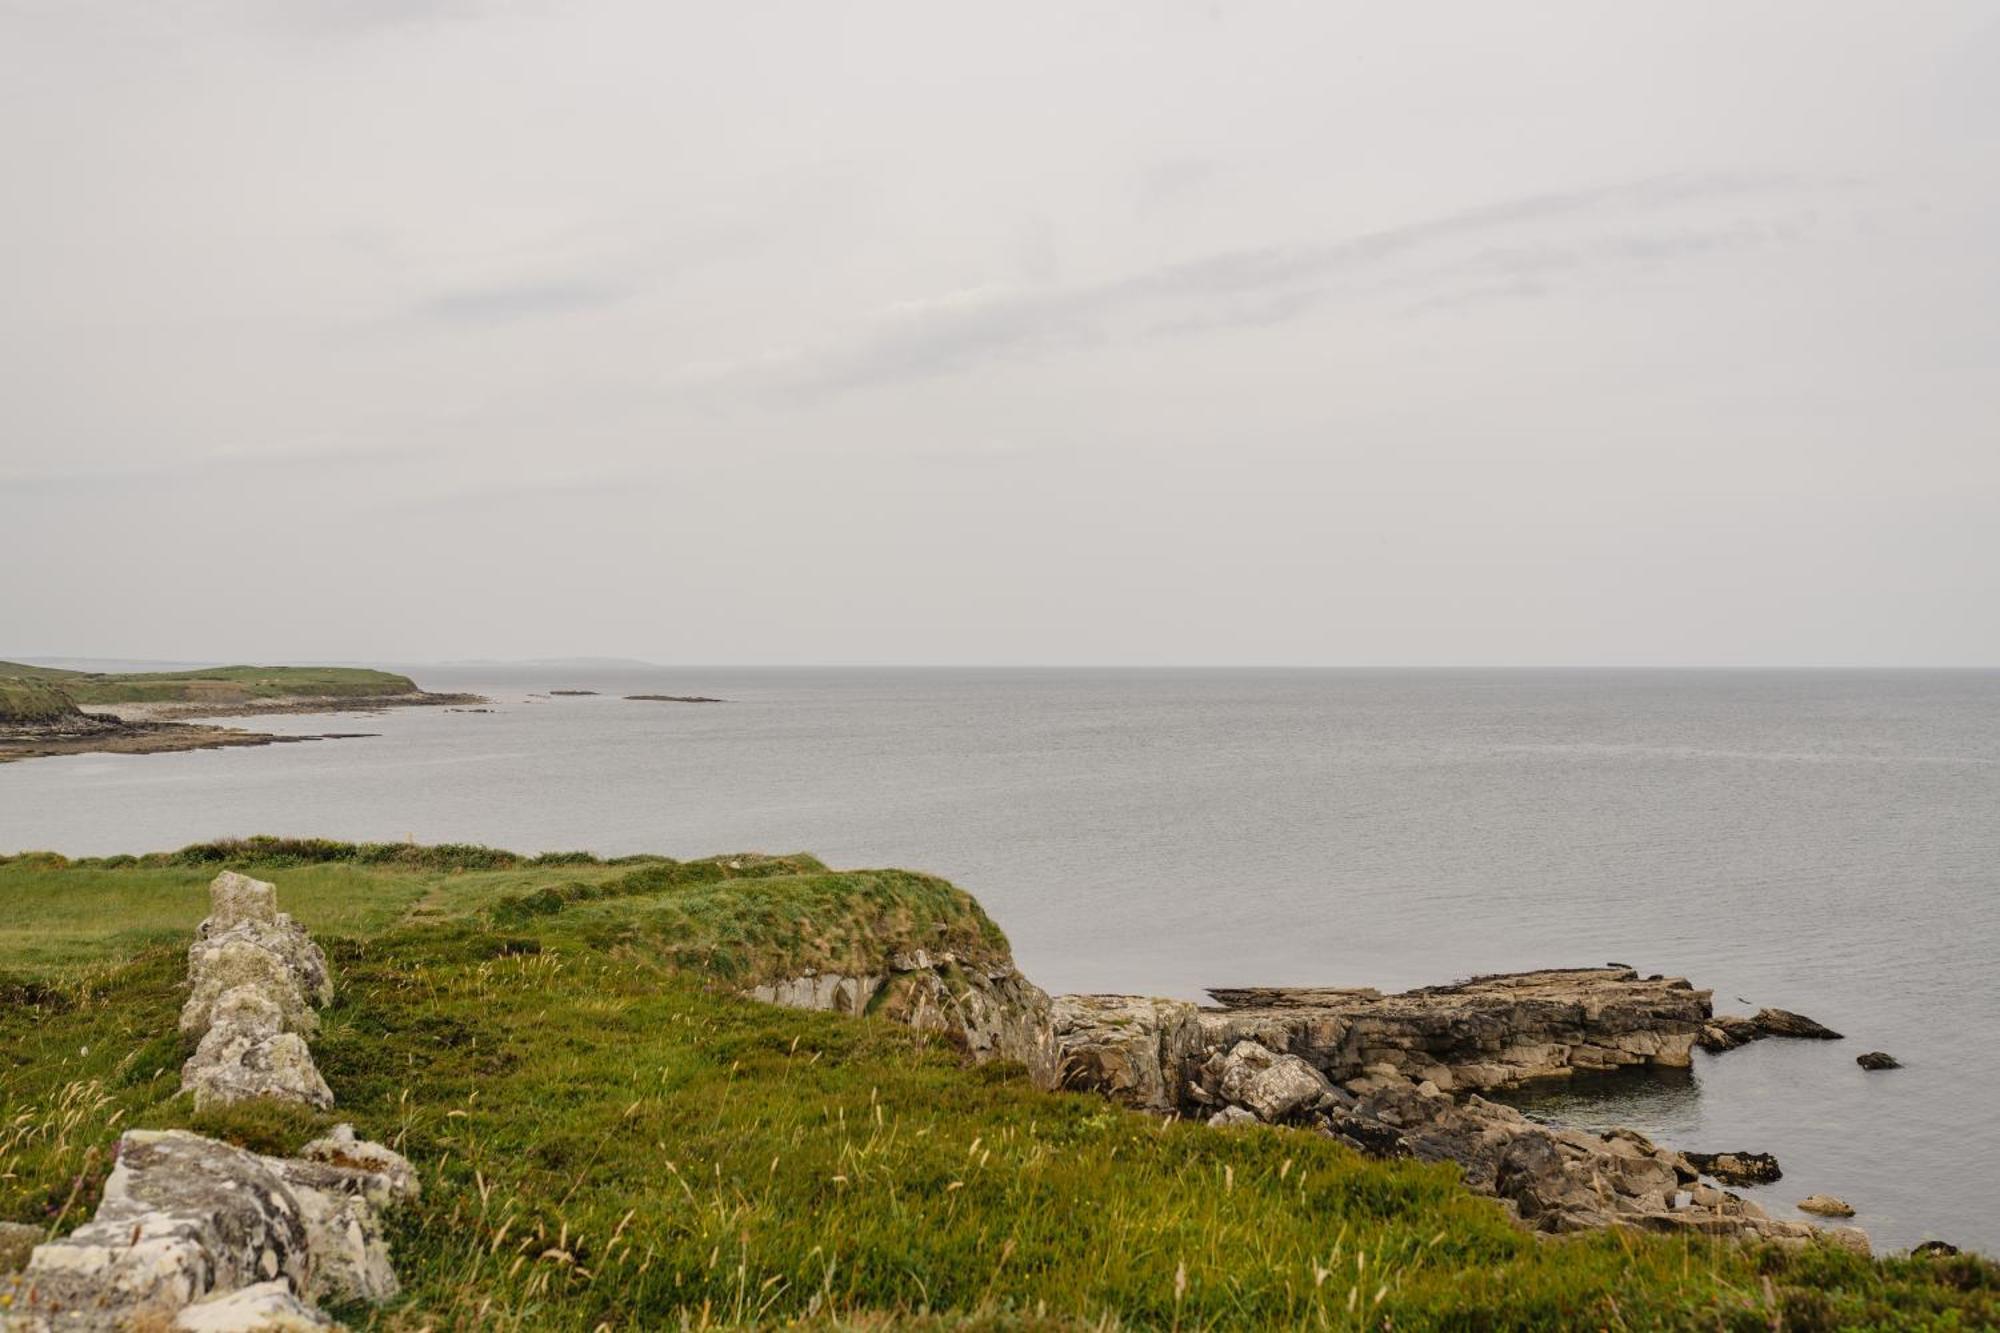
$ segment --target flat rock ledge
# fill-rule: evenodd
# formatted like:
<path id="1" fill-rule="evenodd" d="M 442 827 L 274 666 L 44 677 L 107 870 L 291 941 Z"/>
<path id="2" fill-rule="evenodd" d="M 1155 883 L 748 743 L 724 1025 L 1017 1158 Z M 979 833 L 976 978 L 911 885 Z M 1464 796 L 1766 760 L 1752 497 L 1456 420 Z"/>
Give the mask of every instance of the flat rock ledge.
<path id="1" fill-rule="evenodd" d="M 418 1196 L 417 1178 L 409 1163 L 386 1147 L 357 1139 L 344 1124 L 290 1158 L 268 1157 L 185 1131 L 128 1131 L 119 1139 L 116 1161 L 93 1219 L 64 1238 L 35 1246 L 23 1272 L 0 1283 L 0 1333 L 97 1333 L 110 1330 L 163 1329 L 236 1333 L 334 1327 L 317 1302 L 382 1302 L 399 1293 L 379 1213 Z"/>
<path id="2" fill-rule="evenodd" d="M 199 1040 L 195 1053 L 183 1066 L 182 1087 L 193 1095 L 197 1110 L 255 1098 L 269 1098 L 325 1109 L 333 1104 L 333 1095 L 314 1064 L 306 1041 L 319 1025 L 316 1010 L 331 1001 L 332 987 L 324 952 L 290 916 L 277 910 L 275 885 L 226 870 L 210 883 L 211 909 L 188 952 L 190 993 L 180 1017 L 180 1032 Z"/>
<path id="3" fill-rule="evenodd" d="M 1527 1227 L 1556 1233 L 1615 1226 L 1801 1245 L 1818 1238 L 1866 1253 L 1870 1243 L 1860 1230 L 1773 1219 L 1759 1205 L 1705 1182 L 1690 1160 L 1628 1129 L 1597 1133 L 1547 1123 L 1481 1095 L 1588 1072 L 1628 1068 L 1684 1068 L 1712 1012 L 1710 994 L 1680 980 L 1611 967 L 1490 976 L 1392 995 L 1364 989 L 1215 989 L 1215 1008 L 1148 996 L 1059 996 L 1050 1007 L 1059 1086 L 1101 1093 L 1136 1110 L 1208 1120 L 1211 1125 L 1284 1124 L 1336 1137 L 1373 1156 L 1456 1162 L 1472 1190 L 1500 1199 Z"/>

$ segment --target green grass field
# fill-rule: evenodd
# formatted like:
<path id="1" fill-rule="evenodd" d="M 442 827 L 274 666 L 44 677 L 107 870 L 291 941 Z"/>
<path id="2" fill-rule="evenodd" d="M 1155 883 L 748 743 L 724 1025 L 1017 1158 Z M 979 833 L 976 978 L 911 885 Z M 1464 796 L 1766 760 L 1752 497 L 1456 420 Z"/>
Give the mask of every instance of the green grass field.
<path id="1" fill-rule="evenodd" d="M 394 1223 L 405 1298 L 387 1309 L 340 1311 L 356 1328 L 573 1329 L 770 1325 L 1039 1328 L 1976 1328 L 2000 1321 L 2000 1273 L 1980 1259 L 1864 1261 L 1826 1247 L 1797 1255 L 1614 1233 L 1553 1242 L 1519 1231 L 1445 1167 L 1369 1160 L 1306 1133 L 1159 1123 L 1085 1095 L 1045 1095 L 1009 1067 L 963 1068 L 952 1050 L 889 1024 L 768 1008 L 730 993 L 751 978 L 877 958 L 899 937 L 998 951 L 1005 940 L 970 898 L 938 879 L 898 871 L 830 872 L 809 857 L 525 858 L 487 850 L 269 841 L 73 863 L 44 853 L 0 859 L 0 1217 L 65 1227 L 89 1214 L 120 1128 L 189 1125 L 267 1150 L 287 1150 L 336 1117 L 403 1148 L 424 1173 L 424 1201 Z M 313 1051 L 341 1103 L 334 1117 L 260 1106 L 197 1118 L 175 1092 L 186 1049 L 174 1032 L 188 933 L 205 910 L 205 881 L 224 864 L 277 881 L 283 904 L 327 944 L 339 987 Z"/>
<path id="2" fill-rule="evenodd" d="M 8 678 L 56 689 L 80 706 L 147 702 L 220 703 L 317 696 L 361 698 L 412 692 L 418 687 L 406 676 L 363 668 L 230 666 L 170 672 L 122 673 L 90 673 L 0 661 L 0 688 Z"/>

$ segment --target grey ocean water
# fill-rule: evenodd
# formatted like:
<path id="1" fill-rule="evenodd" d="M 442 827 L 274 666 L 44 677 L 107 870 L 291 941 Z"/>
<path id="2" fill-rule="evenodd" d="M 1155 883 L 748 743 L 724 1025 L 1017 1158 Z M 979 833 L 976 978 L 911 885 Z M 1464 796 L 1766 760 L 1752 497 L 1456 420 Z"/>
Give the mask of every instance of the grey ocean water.
<path id="1" fill-rule="evenodd" d="M 0 850 L 135 851 L 258 832 L 698 855 L 730 850 L 813 851 L 835 865 L 901 865 L 941 872 L 976 893 L 1009 932 L 1024 969 L 1050 990 L 1132 990 L 1198 997 L 1203 986 L 1245 983 L 1416 985 L 1487 971 L 1619 961 L 1714 988 L 1719 1008 L 1794 1007 L 1849 1034 L 1843 1043 L 1766 1042 L 1697 1064 L 1692 1080 L 1628 1082 L 1556 1103 L 1564 1116 L 1638 1125 L 1683 1148 L 1775 1151 L 1786 1179 L 1750 1193 L 1778 1213 L 1821 1190 L 1847 1198 L 1880 1247 L 1935 1237 L 2000 1253 L 2000 684 L 2000 672 L 601 670 L 418 669 L 426 687 L 490 693 L 492 715 L 414 709 L 361 720 L 259 719 L 268 730 L 379 730 L 381 737 L 236 751 L 42 760 L 0 767 Z M 723 694 L 723 706 L 632 703 L 616 696 L 639 691 Z M 1879 1047 L 1904 1059 L 1904 1071 L 1864 1075 L 1853 1055 Z M 597 689 L 603 698 L 531 699 L 551 687 Z"/>

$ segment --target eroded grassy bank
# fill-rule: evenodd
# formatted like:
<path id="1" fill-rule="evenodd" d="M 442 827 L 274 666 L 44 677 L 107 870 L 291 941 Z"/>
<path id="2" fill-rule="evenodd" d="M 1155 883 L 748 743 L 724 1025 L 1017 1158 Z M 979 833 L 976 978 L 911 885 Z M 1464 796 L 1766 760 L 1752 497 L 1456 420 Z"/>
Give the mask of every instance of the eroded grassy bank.
<path id="1" fill-rule="evenodd" d="M 1370 1160 L 1308 1134 L 1260 1128 L 1223 1132 L 1124 1113 L 1093 1097 L 1041 1094 L 1008 1067 L 963 1068 L 954 1050 L 888 1024 L 776 1009 L 734 997 L 741 984 L 814 966 L 858 966 L 893 942 L 941 938 L 968 950 L 1005 950 L 1005 938 L 970 898 L 939 879 L 897 871 L 831 872 L 809 857 L 726 857 L 697 862 L 271 840 L 75 862 L 34 855 L 0 860 L 0 1218 L 66 1225 L 88 1214 L 119 1128 L 190 1125 L 268 1149 L 290 1147 L 333 1118 L 257 1109 L 198 1119 L 174 1093 L 185 1049 L 173 1034 L 187 934 L 205 909 L 205 883 L 224 863 L 279 882 L 286 905 L 330 947 L 339 988 L 313 1049 L 347 1120 L 408 1152 L 426 1175 L 426 1195 L 395 1236 L 407 1296 L 388 1311 L 345 1311 L 356 1326 L 577 1329 L 784 1322 L 1171 1327 L 1972 1327 L 2000 1318 L 2000 1279 L 1978 1259 L 1869 1261 L 1826 1249 L 1793 1256 L 1692 1240 L 1605 1234 L 1551 1243 L 1522 1233 L 1440 1167 Z"/>

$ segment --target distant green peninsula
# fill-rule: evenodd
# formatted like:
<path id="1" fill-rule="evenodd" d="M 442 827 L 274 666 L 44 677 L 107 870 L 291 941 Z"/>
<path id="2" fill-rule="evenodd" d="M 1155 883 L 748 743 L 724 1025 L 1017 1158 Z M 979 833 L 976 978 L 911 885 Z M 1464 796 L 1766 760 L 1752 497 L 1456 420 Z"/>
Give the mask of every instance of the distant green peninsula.
<path id="1" fill-rule="evenodd" d="M 478 695 L 426 693 L 408 676 L 368 668 L 311 666 L 229 666 L 153 672 L 91 672 L 0 661 L 0 761 L 89 752 L 137 753 L 268 744 L 316 737 L 282 737 L 227 727 L 188 724 L 185 719 L 483 702 Z"/>

